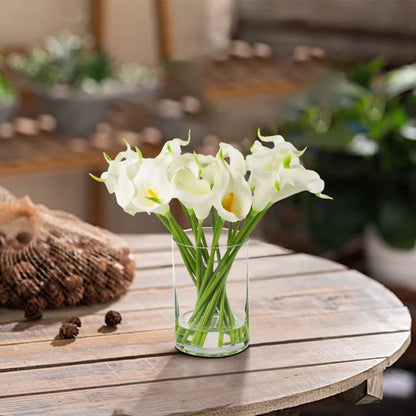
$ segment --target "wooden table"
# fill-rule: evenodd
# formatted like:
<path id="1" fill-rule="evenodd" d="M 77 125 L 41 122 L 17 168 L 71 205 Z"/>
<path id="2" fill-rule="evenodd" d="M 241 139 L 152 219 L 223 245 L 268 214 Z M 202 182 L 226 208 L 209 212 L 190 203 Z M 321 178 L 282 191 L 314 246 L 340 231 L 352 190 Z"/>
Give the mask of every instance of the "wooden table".
<path id="1" fill-rule="evenodd" d="M 276 246 L 252 241 L 250 248 L 251 347 L 245 352 L 228 358 L 206 359 L 183 355 L 174 349 L 170 241 L 166 235 L 129 236 L 138 264 L 137 276 L 128 293 L 112 303 L 46 311 L 42 320 L 37 322 L 24 321 L 22 311 L 0 310 L 0 416 L 16 415 L 69 416 L 200 414 L 209 415 L 255 415 L 298 406 L 349 391 L 344 396 L 356 402 L 369 402 L 382 396 L 382 371 L 398 359 L 410 342 L 410 315 L 398 298 L 378 283 L 360 273 L 328 260 L 304 254 L 295 254 Z M 55 340 L 61 320 L 75 314 L 82 317 L 82 327 L 76 340 Z M 104 312 L 111 308 L 122 312 L 123 322 L 113 331 L 103 326 Z M 244 284 L 236 279 L 229 286 Z"/>

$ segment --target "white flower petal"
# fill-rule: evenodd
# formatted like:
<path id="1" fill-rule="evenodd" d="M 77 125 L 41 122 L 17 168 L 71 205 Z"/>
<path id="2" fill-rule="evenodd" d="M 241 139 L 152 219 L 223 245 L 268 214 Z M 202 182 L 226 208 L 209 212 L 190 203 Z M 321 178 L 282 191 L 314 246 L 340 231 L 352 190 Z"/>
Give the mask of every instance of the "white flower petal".
<path id="1" fill-rule="evenodd" d="M 248 184 L 243 177 L 230 175 L 228 182 L 221 192 L 218 192 L 214 205 L 218 213 L 224 220 L 232 222 L 243 220 L 250 211 L 252 203 L 252 193 Z"/>

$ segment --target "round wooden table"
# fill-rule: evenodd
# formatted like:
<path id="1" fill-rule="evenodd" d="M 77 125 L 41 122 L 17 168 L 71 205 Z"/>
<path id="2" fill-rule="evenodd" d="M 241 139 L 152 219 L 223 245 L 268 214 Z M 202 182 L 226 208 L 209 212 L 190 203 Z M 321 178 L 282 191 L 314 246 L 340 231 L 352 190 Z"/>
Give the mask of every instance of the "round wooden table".
<path id="1" fill-rule="evenodd" d="M 374 280 L 334 262 L 309 255 L 292 253 L 279 247 L 254 241 L 250 246 L 250 274 L 251 346 L 247 351 L 231 357 L 218 359 L 197 358 L 181 354 L 174 349 L 170 238 L 166 235 L 128 236 L 136 257 L 139 270 L 128 294 L 112 303 L 46 311 L 41 322 L 26 322 L 21 311 L 0 310 L 0 415 L 40 415 L 44 416 L 101 415 L 258 415 L 282 409 L 288 409 L 345 392 L 344 397 L 359 403 L 370 402 L 382 396 L 382 371 L 398 359 L 410 342 L 410 314 L 398 298 Z M 81 316 L 82 327 L 76 340 L 55 340 L 62 319 L 73 315 Z M 115 331 L 103 326 L 104 314 L 110 308 L 122 312 L 123 320 Z M 242 280 L 231 281 L 229 292 L 232 297 L 232 286 L 242 285 Z"/>

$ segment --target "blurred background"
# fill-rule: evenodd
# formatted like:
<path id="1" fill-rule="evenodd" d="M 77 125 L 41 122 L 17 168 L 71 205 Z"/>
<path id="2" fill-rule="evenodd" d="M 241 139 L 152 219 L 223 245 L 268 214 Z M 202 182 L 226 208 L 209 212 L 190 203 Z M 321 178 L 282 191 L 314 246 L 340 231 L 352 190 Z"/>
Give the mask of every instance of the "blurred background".
<path id="1" fill-rule="evenodd" d="M 124 147 L 123 139 L 140 148 L 148 158 L 157 154 L 167 139 L 186 137 L 189 128 L 192 132 L 191 148 L 205 154 L 216 154 L 219 141 L 227 141 L 247 153 L 259 127 L 263 135 L 280 133 L 300 148 L 309 147 L 304 157 L 305 165 L 318 171 L 327 183 L 326 192 L 335 199 L 330 203 L 303 194 L 274 206 L 256 231 L 263 239 L 297 250 L 327 257 L 362 271 L 388 285 L 416 314 L 416 24 L 416 0 L 0 0 L 0 183 L 19 197 L 28 194 L 35 202 L 74 213 L 82 219 L 120 233 L 163 232 L 152 216 L 141 215 L 133 218 L 121 211 L 103 187 L 89 178 L 88 171 L 99 175 L 105 168 L 102 152 L 114 155 Z M 304 414 L 416 414 L 416 348 L 412 346 L 396 366 L 385 374 L 385 400 L 379 405 L 356 407 L 319 407 Z"/>

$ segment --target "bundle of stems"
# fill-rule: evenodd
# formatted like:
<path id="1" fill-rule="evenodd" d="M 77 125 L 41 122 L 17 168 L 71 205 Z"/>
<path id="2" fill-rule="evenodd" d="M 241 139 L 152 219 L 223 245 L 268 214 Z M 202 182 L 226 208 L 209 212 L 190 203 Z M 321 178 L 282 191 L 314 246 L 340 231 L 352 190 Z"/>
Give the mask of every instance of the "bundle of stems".
<path id="1" fill-rule="evenodd" d="M 265 213 L 268 207 L 260 212 L 251 210 L 244 221 L 225 224 L 224 219 L 217 215 L 214 209 L 211 210 L 212 228 L 212 240 L 209 245 L 204 232 L 203 221 L 197 219 L 193 211 L 182 206 L 191 228 L 194 238 L 192 242 L 187 234 L 180 226 L 170 212 L 163 216 L 158 214 L 158 217 L 172 235 L 189 275 L 197 290 L 196 304 L 188 322 L 188 330 L 176 324 L 176 340 L 184 342 L 188 342 L 198 347 L 203 347 L 206 338 L 215 318 L 215 323 L 218 334 L 218 347 L 222 347 L 224 342 L 224 333 L 229 335 L 230 343 L 234 345 L 244 341 L 248 334 L 248 319 L 243 326 L 235 327 L 235 316 L 231 309 L 226 290 L 226 281 L 238 252 Z M 221 253 L 219 241 L 224 226 L 228 226 L 226 251 Z"/>

